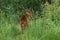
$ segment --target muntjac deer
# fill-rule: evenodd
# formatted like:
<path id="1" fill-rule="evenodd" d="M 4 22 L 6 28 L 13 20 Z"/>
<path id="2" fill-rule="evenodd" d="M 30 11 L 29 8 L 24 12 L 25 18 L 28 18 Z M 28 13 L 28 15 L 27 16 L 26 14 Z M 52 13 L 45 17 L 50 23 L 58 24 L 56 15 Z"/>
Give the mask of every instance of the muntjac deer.
<path id="1" fill-rule="evenodd" d="M 25 12 L 26 14 L 20 17 L 20 20 L 21 30 L 22 34 L 26 29 L 28 27 L 29 19 L 30 15 L 31 17 L 31 12 L 32 11 L 28 10 Z"/>

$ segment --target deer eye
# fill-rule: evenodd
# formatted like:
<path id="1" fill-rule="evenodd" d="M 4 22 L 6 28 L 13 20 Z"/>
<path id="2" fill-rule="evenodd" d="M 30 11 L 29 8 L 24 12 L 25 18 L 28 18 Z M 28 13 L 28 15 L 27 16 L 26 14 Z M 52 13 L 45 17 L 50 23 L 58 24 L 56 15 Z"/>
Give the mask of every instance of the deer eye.
<path id="1" fill-rule="evenodd" d="M 29 11 L 28 13 L 30 13 Z"/>

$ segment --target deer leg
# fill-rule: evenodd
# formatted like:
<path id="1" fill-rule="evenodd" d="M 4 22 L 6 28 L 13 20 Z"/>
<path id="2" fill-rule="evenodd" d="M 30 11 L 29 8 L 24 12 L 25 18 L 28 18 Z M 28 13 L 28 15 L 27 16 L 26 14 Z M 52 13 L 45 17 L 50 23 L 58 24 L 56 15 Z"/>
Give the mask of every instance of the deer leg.
<path id="1" fill-rule="evenodd" d="M 24 24 L 21 24 L 21 32 L 24 33 Z"/>

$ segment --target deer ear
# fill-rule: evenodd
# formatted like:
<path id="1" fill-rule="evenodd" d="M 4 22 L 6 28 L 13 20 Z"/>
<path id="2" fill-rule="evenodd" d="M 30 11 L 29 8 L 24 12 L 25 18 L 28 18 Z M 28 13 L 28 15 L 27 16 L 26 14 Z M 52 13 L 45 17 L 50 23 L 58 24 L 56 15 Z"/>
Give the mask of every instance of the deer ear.
<path id="1" fill-rule="evenodd" d="M 28 12 L 28 9 L 25 9 L 25 12 Z"/>
<path id="2" fill-rule="evenodd" d="M 26 12 L 32 13 L 32 8 L 27 8 L 29 9 L 25 9 L 25 13 Z"/>
<path id="3" fill-rule="evenodd" d="M 31 11 L 32 11 L 32 8 L 27 9 Z"/>

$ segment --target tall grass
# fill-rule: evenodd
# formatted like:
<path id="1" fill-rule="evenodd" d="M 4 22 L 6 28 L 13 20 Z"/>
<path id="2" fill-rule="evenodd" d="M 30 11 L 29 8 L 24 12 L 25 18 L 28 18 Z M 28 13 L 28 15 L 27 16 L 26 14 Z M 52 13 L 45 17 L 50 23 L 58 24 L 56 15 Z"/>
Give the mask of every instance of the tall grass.
<path id="1" fill-rule="evenodd" d="M 0 23 L 0 40 L 60 40 L 60 29 L 59 24 L 57 25 L 52 21 L 49 19 L 40 19 L 42 18 L 36 20 L 36 24 L 34 20 L 32 21 L 30 21 L 28 29 L 26 30 L 24 34 L 19 34 L 21 31 L 20 25 L 19 24 L 11 23 L 13 22 L 9 23 L 7 22 L 9 21 L 3 20 L 5 21 L 1 20 Z"/>

